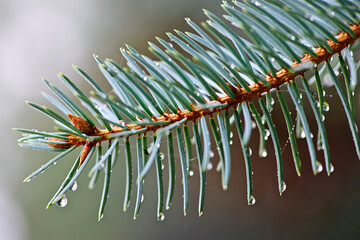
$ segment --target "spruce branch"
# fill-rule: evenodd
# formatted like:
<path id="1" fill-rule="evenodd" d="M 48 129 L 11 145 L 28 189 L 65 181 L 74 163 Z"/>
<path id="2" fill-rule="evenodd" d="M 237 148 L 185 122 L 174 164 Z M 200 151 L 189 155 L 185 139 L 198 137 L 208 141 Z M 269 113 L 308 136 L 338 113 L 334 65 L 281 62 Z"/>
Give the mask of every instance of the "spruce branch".
<path id="1" fill-rule="evenodd" d="M 48 207 L 54 204 L 65 206 L 67 202 L 66 192 L 77 188 L 76 180 L 90 161 L 93 154 L 97 150 L 96 161 L 88 174 L 90 178 L 89 189 L 94 188 L 102 171 L 105 175 L 98 219 L 103 217 L 110 190 L 110 182 L 114 165 L 118 158 L 120 149 L 125 151 L 126 173 L 126 185 L 123 210 L 127 210 L 131 201 L 132 183 L 137 183 L 135 200 L 134 219 L 138 217 L 143 195 L 143 182 L 151 168 L 155 165 L 157 180 L 157 218 L 163 221 L 164 185 L 162 162 L 164 155 L 160 150 L 163 139 L 167 142 L 169 169 L 169 183 L 166 201 L 166 210 L 170 207 L 174 192 L 175 180 L 175 155 L 173 142 L 176 137 L 181 166 L 184 216 L 188 212 L 189 190 L 189 176 L 193 175 L 193 164 L 197 164 L 200 183 L 198 209 L 199 216 L 203 215 L 206 185 L 206 172 L 212 168 L 211 133 L 214 138 L 220 159 L 217 168 L 221 173 L 222 188 L 228 189 L 232 164 L 231 153 L 232 138 L 231 125 L 235 123 L 244 158 L 247 184 L 247 201 L 250 206 L 254 204 L 250 141 L 253 125 L 258 128 L 260 134 L 259 157 L 267 157 L 266 141 L 271 137 L 275 153 L 278 189 L 281 196 L 286 188 L 279 137 L 271 113 L 275 101 L 272 93 L 276 91 L 286 123 L 297 175 L 301 176 L 301 166 L 296 137 L 306 139 L 313 173 L 318 175 L 323 169 L 315 150 L 323 151 L 326 171 L 329 176 L 334 169 L 331 160 L 325 125 L 325 115 L 329 108 L 323 96 L 323 79 L 328 75 L 335 86 L 346 115 L 359 159 L 360 155 L 360 141 L 355 119 L 355 103 L 354 98 L 360 64 L 351 52 L 360 37 L 360 5 L 351 1 L 339 1 L 329 3 L 322 0 L 283 0 L 278 2 L 270 0 L 249 1 L 245 0 L 241 2 L 234 1 L 233 6 L 225 2 L 221 5 L 228 15 L 223 18 L 246 34 L 248 38 L 243 38 L 212 12 L 204 11 L 209 20 L 199 26 L 186 17 L 187 22 L 197 34 L 175 30 L 175 34 L 167 33 L 169 38 L 178 48 L 160 38 L 156 38 L 163 48 L 149 42 L 149 50 L 159 60 L 156 61 L 139 53 L 129 45 L 119 50 L 127 62 L 127 67 L 122 67 L 110 59 L 103 60 L 93 55 L 100 70 L 113 89 L 114 95 L 107 94 L 100 85 L 83 70 L 74 65 L 75 71 L 85 79 L 94 89 L 89 98 L 67 77 L 62 73 L 57 76 L 91 114 L 93 118 L 57 87 L 44 79 L 44 82 L 60 101 L 47 94 L 43 96 L 68 117 L 69 121 L 48 107 L 30 102 L 26 102 L 32 107 L 55 121 L 57 132 L 45 132 L 19 128 L 14 130 L 22 132 L 24 136 L 19 141 L 20 146 L 36 150 L 62 152 L 23 180 L 28 182 L 79 146 L 82 150 L 63 183 L 50 201 Z M 317 142 L 315 147 L 300 90 L 296 81 L 296 77 L 300 79 L 315 118 L 318 129 Z M 295 105 L 297 112 L 295 127 L 288 106 L 291 102 Z M 346 90 L 344 91 L 336 73 L 341 70 L 344 76 Z M 291 99 L 286 102 L 281 86 L 287 86 Z M 132 136 L 136 137 L 136 155 L 131 154 Z M 133 161 L 137 162 L 137 178 L 133 177 Z M 304 73 L 314 71 L 314 76 L 309 79 Z M 311 88 L 311 83 L 316 83 L 316 95 Z M 125 142 L 125 148 L 120 143 L 122 138 Z M 261 111 L 254 105 L 258 101 Z M 96 126 L 94 117 L 100 125 Z"/>
<path id="2" fill-rule="evenodd" d="M 232 98 L 229 96 L 219 97 L 218 100 L 214 100 L 206 103 L 206 105 L 212 106 L 211 109 L 203 109 L 202 106 L 193 106 L 193 111 L 185 110 L 180 110 L 175 114 L 166 113 L 162 116 L 153 118 L 151 123 L 144 121 L 139 124 L 128 124 L 126 129 L 117 126 L 113 127 L 110 131 L 106 129 L 100 130 L 95 134 L 87 134 L 90 136 L 95 136 L 102 139 L 94 141 L 97 142 L 106 141 L 111 138 L 110 134 L 121 132 L 125 130 L 132 129 L 137 130 L 147 128 L 142 132 L 154 132 L 162 127 L 172 123 L 177 122 L 185 118 L 189 121 L 195 121 L 199 119 L 203 116 L 211 115 L 214 113 L 231 108 L 243 102 L 251 102 L 255 97 L 260 97 L 262 93 L 268 92 L 272 89 L 277 89 L 284 83 L 289 82 L 302 75 L 308 70 L 337 54 L 360 38 L 360 25 L 355 23 L 350 25 L 350 28 L 355 32 L 355 37 L 345 32 L 341 32 L 336 36 L 337 42 L 328 39 L 328 44 L 332 50 L 332 53 L 328 52 L 325 48 L 317 47 L 315 51 L 317 58 L 314 57 L 309 54 L 305 54 L 300 63 L 294 63 L 290 66 L 296 71 L 292 72 L 283 68 L 276 73 L 276 77 L 274 77 L 269 74 L 265 80 L 269 83 L 271 87 L 266 86 L 260 82 L 249 85 L 250 91 L 248 91 L 243 88 L 233 88 L 232 91 L 236 98 Z M 78 136 L 70 135 L 68 143 L 72 146 L 78 146 L 86 144 L 86 140 Z"/>

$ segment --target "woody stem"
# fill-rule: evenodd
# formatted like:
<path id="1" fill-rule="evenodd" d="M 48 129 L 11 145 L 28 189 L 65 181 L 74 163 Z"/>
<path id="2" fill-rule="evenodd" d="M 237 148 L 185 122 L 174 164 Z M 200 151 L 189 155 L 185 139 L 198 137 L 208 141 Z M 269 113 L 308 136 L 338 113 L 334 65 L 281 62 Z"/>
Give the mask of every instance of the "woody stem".
<path id="1" fill-rule="evenodd" d="M 259 82 L 254 84 L 250 85 L 251 92 L 248 92 L 243 88 L 234 89 L 235 99 L 225 96 L 218 99 L 219 100 L 208 102 L 211 103 L 227 103 L 227 106 L 221 108 L 207 109 L 201 109 L 194 107 L 193 111 L 185 110 L 179 111 L 175 114 L 168 114 L 152 119 L 155 121 L 170 121 L 169 125 L 182 119 L 187 118 L 187 121 L 194 121 L 203 116 L 210 115 L 213 113 L 233 107 L 245 101 L 249 101 L 265 92 L 269 92 L 272 88 L 279 88 L 284 83 L 293 80 L 298 76 L 303 75 L 305 71 L 309 70 L 309 69 L 293 72 L 283 68 L 276 73 L 276 77 L 274 77 L 269 74 L 266 79 L 272 87 L 267 87 Z M 341 31 L 335 38 L 339 41 L 336 43 L 328 39 L 328 44 L 334 52 L 330 54 L 325 48 L 317 47 L 315 51 L 317 57 L 315 58 L 308 54 L 305 54 L 300 63 L 295 63 L 290 66 L 295 69 L 300 67 L 307 62 L 310 61 L 315 64 L 319 64 L 333 56 L 335 54 L 340 52 L 349 45 L 354 43 L 360 36 L 360 25 L 356 24 L 349 25 L 356 35 L 354 38 L 347 33 Z M 123 128 L 115 126 L 111 131 L 106 130 L 99 130 L 94 136 L 101 137 L 101 140 L 97 140 L 96 142 L 108 141 L 107 136 L 112 133 L 121 132 L 125 130 Z M 127 127 L 135 130 L 146 127 L 146 132 L 155 131 L 163 126 L 158 125 L 144 126 L 134 124 L 130 124 Z M 80 137 L 71 135 L 70 138 L 70 144 L 78 146 L 86 144 L 86 140 Z"/>

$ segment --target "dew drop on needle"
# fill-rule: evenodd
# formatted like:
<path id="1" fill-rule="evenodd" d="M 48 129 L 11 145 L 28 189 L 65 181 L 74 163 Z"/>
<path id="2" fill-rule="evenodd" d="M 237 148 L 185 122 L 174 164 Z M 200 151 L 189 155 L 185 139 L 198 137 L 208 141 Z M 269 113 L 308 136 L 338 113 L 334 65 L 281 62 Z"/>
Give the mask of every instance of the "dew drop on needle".
<path id="1" fill-rule="evenodd" d="M 71 187 L 70 190 L 72 191 L 76 191 L 78 186 L 77 183 L 77 181 L 75 181 Z"/>
<path id="2" fill-rule="evenodd" d="M 68 201 L 65 195 L 63 195 L 56 203 L 57 206 L 61 207 L 65 207 L 67 205 Z"/>

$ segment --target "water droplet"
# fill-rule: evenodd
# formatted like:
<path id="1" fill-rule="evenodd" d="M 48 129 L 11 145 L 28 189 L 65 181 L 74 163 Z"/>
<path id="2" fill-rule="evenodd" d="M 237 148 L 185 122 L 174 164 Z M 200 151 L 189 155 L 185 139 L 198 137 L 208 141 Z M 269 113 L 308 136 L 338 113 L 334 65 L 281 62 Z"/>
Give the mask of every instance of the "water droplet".
<path id="1" fill-rule="evenodd" d="M 267 140 L 270 135 L 270 131 L 267 129 L 265 129 L 265 140 Z"/>
<path id="2" fill-rule="evenodd" d="M 336 71 L 334 72 L 337 77 L 339 75 L 339 71 Z"/>
<path id="3" fill-rule="evenodd" d="M 195 173 L 191 170 L 190 172 L 189 170 L 189 176 L 193 176 L 194 174 Z"/>
<path id="4" fill-rule="evenodd" d="M 299 96 L 300 99 L 304 98 L 303 97 L 302 93 L 300 93 Z"/>
<path id="5" fill-rule="evenodd" d="M 323 89 L 323 97 L 324 95 L 325 97 L 326 93 Z"/>
<path id="6" fill-rule="evenodd" d="M 282 185 L 282 194 L 286 189 L 286 184 L 283 180 Z"/>
<path id="7" fill-rule="evenodd" d="M 57 206 L 61 207 L 65 207 L 67 205 L 68 201 L 65 195 L 63 195 L 56 203 Z"/>
<path id="8" fill-rule="evenodd" d="M 78 186 L 77 183 L 77 181 L 75 181 L 71 187 L 70 190 L 72 191 L 76 191 Z"/>
<path id="9" fill-rule="evenodd" d="M 147 81 L 148 79 L 147 75 L 146 77 L 145 75 L 143 78 L 144 81 Z"/>
<path id="10" fill-rule="evenodd" d="M 155 62 L 155 65 L 158 66 L 161 64 L 159 62 Z"/>
<path id="11" fill-rule="evenodd" d="M 144 200 L 144 195 L 142 193 L 141 200 L 141 204 Z"/>
<path id="12" fill-rule="evenodd" d="M 271 58 L 271 62 L 275 62 L 275 59 L 273 58 Z"/>
<path id="13" fill-rule="evenodd" d="M 323 115 L 321 115 L 322 122 L 323 121 L 325 120 L 325 116 Z"/>
<path id="14" fill-rule="evenodd" d="M 233 141 L 231 139 L 229 143 L 231 145 L 233 145 Z"/>
<path id="15" fill-rule="evenodd" d="M 330 173 L 334 172 L 334 168 L 333 164 L 330 164 Z"/>
<path id="16" fill-rule="evenodd" d="M 209 152 L 209 157 L 212 158 L 214 157 L 214 152 L 212 151 Z"/>
<path id="17" fill-rule="evenodd" d="M 295 41 L 296 37 L 293 35 L 289 38 L 293 41 Z"/>
<path id="18" fill-rule="evenodd" d="M 203 212 L 199 212 L 199 216 L 200 218 L 203 214 Z"/>
<path id="19" fill-rule="evenodd" d="M 234 135 L 233 132 L 230 132 L 230 138 L 233 138 Z"/>
<path id="20" fill-rule="evenodd" d="M 256 201 L 255 197 L 251 196 L 249 201 L 248 204 L 249 205 L 254 205 Z"/>
<path id="21" fill-rule="evenodd" d="M 30 182 L 32 180 L 30 179 L 25 179 L 24 182 Z"/>
<path id="22" fill-rule="evenodd" d="M 231 69 L 235 69 L 235 64 L 231 63 L 230 66 Z"/>
<path id="23" fill-rule="evenodd" d="M 267 151 L 268 150 L 264 149 L 260 152 L 260 157 L 264 157 L 263 158 L 267 156 Z"/>
<path id="24" fill-rule="evenodd" d="M 252 129 L 255 129 L 256 127 L 256 123 L 253 121 L 251 121 L 251 125 Z"/>
<path id="25" fill-rule="evenodd" d="M 262 5 L 257 1 L 255 1 L 255 5 L 258 6 Z"/>
<path id="26" fill-rule="evenodd" d="M 105 166 L 105 163 L 104 162 L 99 166 L 102 168 L 106 167 Z"/>
<path id="27" fill-rule="evenodd" d="M 170 58 L 168 58 L 168 61 L 171 62 L 173 60 Z"/>
<path id="28" fill-rule="evenodd" d="M 316 164 L 316 169 L 317 173 L 321 173 L 323 171 L 323 167 L 321 163 L 317 161 Z"/>
<path id="29" fill-rule="evenodd" d="M 310 137 L 313 138 L 313 134 L 311 133 L 310 132 Z"/>
<path id="30" fill-rule="evenodd" d="M 163 170 L 165 166 L 164 165 L 163 163 L 161 166 L 162 171 Z"/>
<path id="31" fill-rule="evenodd" d="M 335 14 L 332 10 L 330 13 L 331 16 L 334 16 Z"/>
<path id="32" fill-rule="evenodd" d="M 207 165 L 207 170 L 211 170 L 213 167 L 213 165 L 210 161 Z"/>
<path id="33" fill-rule="evenodd" d="M 303 130 L 302 126 L 300 132 L 301 130 L 300 135 L 301 138 L 305 138 L 306 136 L 304 129 Z"/>
<path id="34" fill-rule="evenodd" d="M 323 110 L 327 112 L 328 111 L 330 110 L 330 107 L 328 103 L 326 101 L 325 103 L 324 101 Z"/>
<path id="35" fill-rule="evenodd" d="M 54 162 L 53 165 L 56 165 L 58 163 Z"/>
<path id="36" fill-rule="evenodd" d="M 253 155 L 252 154 L 252 149 L 251 148 L 247 148 L 249 149 L 249 156 Z"/>
<path id="37" fill-rule="evenodd" d="M 165 219 L 165 215 L 162 213 L 160 213 L 158 217 L 158 220 L 163 221 Z"/>
<path id="38" fill-rule="evenodd" d="M 162 160 L 164 160 L 165 156 L 163 153 L 160 153 L 159 155 L 159 159 Z"/>

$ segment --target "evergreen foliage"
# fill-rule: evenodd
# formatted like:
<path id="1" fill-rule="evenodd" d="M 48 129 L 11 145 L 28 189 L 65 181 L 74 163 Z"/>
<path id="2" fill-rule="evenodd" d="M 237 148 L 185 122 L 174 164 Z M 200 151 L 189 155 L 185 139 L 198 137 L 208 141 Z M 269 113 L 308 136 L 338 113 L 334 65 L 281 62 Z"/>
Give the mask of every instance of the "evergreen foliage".
<path id="1" fill-rule="evenodd" d="M 54 120 L 56 132 L 47 132 L 17 128 L 24 136 L 18 141 L 21 147 L 46 151 L 61 152 L 23 181 L 28 182 L 46 169 L 78 147 L 82 149 L 73 166 L 58 190 L 49 202 L 48 207 L 54 204 L 65 206 L 67 201 L 65 194 L 70 190 L 76 190 L 76 180 L 93 158 L 93 165 L 89 173 L 89 189 L 94 188 L 100 175 L 104 172 L 104 180 L 98 219 L 102 219 L 109 194 L 112 168 L 117 161 L 126 161 L 126 180 L 123 210 L 127 210 L 131 201 L 135 201 L 134 219 L 138 216 L 143 196 L 143 183 L 151 167 L 156 169 L 158 191 L 157 219 L 164 220 L 163 207 L 169 208 L 173 197 L 175 182 L 175 155 L 179 156 L 181 167 L 184 216 L 187 212 L 189 197 L 189 178 L 195 169 L 199 169 L 200 183 L 198 213 L 203 214 L 206 185 L 206 173 L 211 167 L 212 149 L 217 148 L 220 160 L 217 167 L 221 174 L 222 187 L 226 190 L 230 181 L 232 133 L 231 126 L 235 124 L 243 153 L 247 180 L 247 199 L 249 206 L 255 203 L 252 186 L 251 151 L 248 144 L 255 125 L 259 132 L 259 157 L 267 157 L 266 142 L 271 137 L 275 151 L 279 195 L 285 191 L 282 154 L 276 127 L 271 115 L 275 96 L 279 101 L 286 123 L 296 171 L 300 177 L 301 165 L 296 138 L 306 138 L 313 174 L 320 173 L 323 168 L 316 155 L 316 151 L 323 151 L 326 173 L 330 174 L 334 170 L 331 162 L 325 124 L 325 114 L 329 107 L 324 100 L 324 79 L 329 77 L 335 87 L 347 117 L 358 157 L 360 157 L 360 147 L 358 131 L 355 121 L 355 93 L 360 62 L 354 58 L 352 51 L 360 37 L 360 5 L 359 1 L 335 0 L 260 0 L 256 1 L 244 0 L 231 3 L 224 2 L 221 6 L 227 14 L 221 18 L 206 10 L 207 21 L 199 25 L 186 18 L 194 33 L 184 32 L 167 33 L 171 42 L 157 37 L 159 44 L 149 43 L 149 49 L 155 60 L 139 53 L 129 45 L 119 50 L 128 63 L 124 68 L 110 59 L 104 59 L 94 56 L 100 70 L 111 86 L 114 94 L 107 94 L 100 85 L 78 66 L 73 67 L 94 89 L 90 96 L 85 95 L 65 74 L 59 74 L 59 78 L 72 92 L 81 106 L 44 78 L 45 83 L 58 99 L 47 94 L 43 95 L 58 111 L 30 102 L 26 102 L 32 107 Z M 305 99 L 309 102 L 318 127 L 318 134 L 313 138 L 308 122 L 308 117 L 304 109 Z M 160 150 L 160 145 L 167 145 L 168 170 L 161 167 L 165 156 Z M 164 188 L 163 170 L 168 172 L 167 195 Z M 295 105 L 297 116 L 290 114 L 288 105 Z M 289 92 L 291 98 L 287 102 L 283 96 Z M 132 145 L 136 146 L 135 156 L 130 150 Z M 119 152 L 124 152 L 125 159 L 119 159 Z M 132 197 L 133 185 L 136 185 L 136 195 Z M 216 145 L 211 147 L 211 137 Z M 339 71 L 344 76 L 339 78 Z"/>

